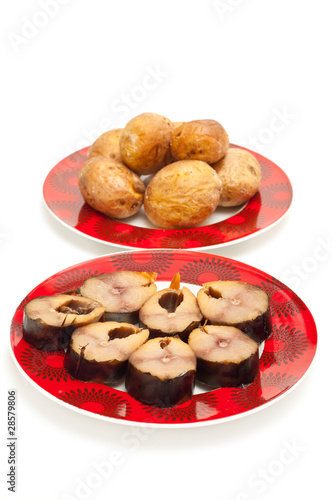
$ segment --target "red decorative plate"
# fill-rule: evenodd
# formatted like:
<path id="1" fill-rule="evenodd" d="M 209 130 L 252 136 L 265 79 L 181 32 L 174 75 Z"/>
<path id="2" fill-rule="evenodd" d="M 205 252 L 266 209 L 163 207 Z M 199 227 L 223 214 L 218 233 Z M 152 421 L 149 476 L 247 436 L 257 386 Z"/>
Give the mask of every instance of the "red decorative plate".
<path id="1" fill-rule="evenodd" d="M 279 399 L 296 386 L 306 373 L 314 358 L 317 345 L 317 335 L 315 323 L 309 310 L 300 298 L 280 281 L 257 269 L 233 260 L 209 254 L 177 250 L 155 250 L 151 251 L 132 251 L 107 255 L 72 266 L 52 276 L 33 289 L 18 307 L 12 320 L 10 337 L 13 356 L 21 372 L 35 387 L 54 400 L 78 412 L 113 422 L 164 427 L 176 427 L 204 425 L 225 421 L 243 416 L 263 408 Z M 39 351 L 25 342 L 22 337 L 22 321 L 25 304 L 34 297 L 68 292 L 80 286 L 88 277 L 123 269 L 139 271 L 154 271 L 158 273 L 159 288 L 169 284 L 175 272 L 180 272 L 181 282 L 196 292 L 203 282 L 214 280 L 241 280 L 260 286 L 270 294 L 273 331 L 271 337 L 266 341 L 260 360 L 260 371 L 254 382 L 245 388 L 225 388 L 204 392 L 197 390 L 191 400 L 173 408 L 165 409 L 154 408 L 140 403 L 131 397 L 124 391 L 101 384 L 78 381 L 69 376 L 63 367 L 64 351 L 48 352 Z"/>
<path id="2" fill-rule="evenodd" d="M 83 201 L 78 185 L 78 172 L 86 159 L 89 147 L 87 147 L 65 158 L 51 170 L 45 180 L 43 188 L 43 195 L 47 206 L 53 215 L 67 227 L 86 236 L 108 244 L 130 248 L 150 249 L 165 248 L 180 248 L 184 249 L 201 248 L 209 248 L 233 243 L 257 234 L 273 225 L 283 217 L 289 208 L 292 200 L 292 188 L 289 180 L 285 173 L 275 164 L 257 153 L 249 151 L 256 157 L 260 164 L 262 172 L 262 180 L 260 190 L 245 206 L 228 209 L 219 207 L 205 223 L 206 225 L 188 229 L 167 230 L 154 228 L 146 217 L 143 210 L 129 219 L 121 220 L 112 219 L 96 211 Z"/>

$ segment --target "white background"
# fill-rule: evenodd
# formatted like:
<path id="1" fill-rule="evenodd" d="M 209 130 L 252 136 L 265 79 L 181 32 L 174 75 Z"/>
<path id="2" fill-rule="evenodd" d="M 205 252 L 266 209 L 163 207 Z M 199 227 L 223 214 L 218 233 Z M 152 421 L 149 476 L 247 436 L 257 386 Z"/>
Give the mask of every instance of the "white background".
<path id="1" fill-rule="evenodd" d="M 332 446 L 330 409 L 331 315 L 330 292 L 332 241 L 330 195 L 331 145 L 331 9 L 329 0 L 246 0 L 224 0 L 217 5 L 211 0 L 181 0 L 65 1 L 19 0 L 1 4 L 1 217 L 0 221 L 1 281 L 1 413 L 0 418 L 1 498 L 14 498 L 7 490 L 6 407 L 7 390 L 15 388 L 18 395 L 17 499 L 114 498 L 125 495 L 164 500 L 188 495 L 192 499 L 228 500 L 296 498 L 311 499 L 321 492 L 330 493 L 330 468 L 324 452 Z M 302 383 L 284 399 L 252 415 L 231 422 L 196 428 L 139 430 L 82 416 L 49 400 L 24 379 L 11 358 L 8 339 L 11 318 L 20 301 L 42 280 L 73 264 L 121 249 L 96 242 L 71 232 L 49 214 L 42 200 L 42 185 L 50 169 L 64 157 L 95 139 L 104 129 L 123 126 L 132 116 L 147 111 L 163 114 L 174 121 L 201 118 L 214 118 L 225 126 L 233 143 L 243 145 L 255 139 L 255 150 L 271 159 L 285 171 L 293 184 L 294 198 L 290 212 L 277 226 L 249 240 L 209 252 L 233 258 L 259 268 L 290 285 L 312 311 L 318 327 L 319 347 L 315 361 Z M 97 465 L 110 459 L 111 453 L 118 453 L 123 460 L 100 485 L 84 495 L 77 485 L 88 480 Z M 138 91 L 149 68 L 159 72 L 159 83 L 142 95 Z M 284 115 L 277 132 L 272 129 L 277 113 Z M 284 464 L 286 446 L 293 446 L 294 452 Z"/>

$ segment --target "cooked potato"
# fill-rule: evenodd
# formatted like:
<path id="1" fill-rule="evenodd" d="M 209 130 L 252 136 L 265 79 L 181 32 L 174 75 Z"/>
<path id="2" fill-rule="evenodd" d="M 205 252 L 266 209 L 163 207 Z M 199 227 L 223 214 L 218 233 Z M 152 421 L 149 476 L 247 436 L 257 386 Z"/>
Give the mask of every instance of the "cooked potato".
<path id="1" fill-rule="evenodd" d="M 170 157 L 170 144 L 174 127 L 172 122 L 165 117 L 154 113 L 144 113 L 135 117 L 126 124 L 120 138 L 120 149 L 122 157 L 122 161 L 130 168 L 139 175 L 153 174 L 165 165 Z"/>
<path id="2" fill-rule="evenodd" d="M 239 148 L 230 148 L 224 157 L 219 161 L 212 165 L 221 181 L 222 187 L 220 197 L 219 206 L 228 207 L 237 206 L 244 203 L 254 196 L 259 189 L 261 181 L 261 171 L 260 164 L 250 152 Z"/>
<path id="3" fill-rule="evenodd" d="M 145 213 L 151 222 L 158 227 L 165 228 L 183 228 L 196 226 L 208 218 L 214 211 L 218 204 L 220 196 L 221 182 L 213 168 L 203 161 L 185 160 L 172 163 L 164 167 L 158 172 L 155 175 L 149 183 L 145 191 L 144 202 Z"/>
<path id="4" fill-rule="evenodd" d="M 210 164 L 219 161 L 226 153 L 229 147 L 229 139 L 226 131 L 221 124 L 213 120 L 197 120 L 186 122 L 175 128 L 172 138 L 171 151 L 173 157 L 177 160 L 183 160 L 190 159 L 204 161 Z"/>
<path id="5" fill-rule="evenodd" d="M 141 179 L 133 172 L 122 163 L 111 159 L 99 156 L 87 160 L 79 171 L 78 182 L 81 193 L 85 201 L 93 208 L 108 216 L 121 219 L 136 214 L 142 205 L 144 196 L 145 186 Z"/>
<path id="6" fill-rule="evenodd" d="M 120 145 L 119 144 L 121 134 L 123 129 L 121 128 L 110 130 L 100 135 L 96 140 L 90 147 L 88 153 L 88 158 L 99 156 L 103 156 L 109 158 L 119 161 L 121 161 Z"/>

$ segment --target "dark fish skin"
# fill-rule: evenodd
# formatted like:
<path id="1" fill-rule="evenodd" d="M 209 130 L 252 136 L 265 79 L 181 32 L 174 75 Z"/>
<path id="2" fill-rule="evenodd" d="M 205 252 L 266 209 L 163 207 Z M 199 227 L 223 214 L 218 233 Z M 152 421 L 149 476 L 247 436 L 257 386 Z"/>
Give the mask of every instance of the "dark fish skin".
<path id="1" fill-rule="evenodd" d="M 162 408 L 174 407 L 176 405 L 183 403 L 192 397 L 195 378 L 195 370 L 188 371 L 176 377 L 163 380 L 149 373 L 143 373 L 129 362 L 125 382 L 126 390 L 135 399 L 145 404 Z"/>
<path id="2" fill-rule="evenodd" d="M 248 358 L 239 363 L 227 362 L 229 363 L 219 363 L 197 358 L 197 363 L 196 380 L 205 384 L 212 388 L 225 387 L 238 387 L 243 385 L 247 385 L 253 382 L 257 374 L 259 365 L 259 356 L 258 350 Z"/>
<path id="3" fill-rule="evenodd" d="M 179 337 L 182 341 L 186 343 L 188 342 L 188 338 L 192 330 L 196 328 L 200 325 L 201 321 L 197 321 L 190 323 L 187 328 L 180 332 L 175 332 L 171 334 L 170 333 L 166 333 L 161 330 L 156 329 L 152 329 L 140 322 L 140 326 L 143 328 L 148 328 L 150 332 L 149 338 L 152 339 L 158 337 Z"/>
<path id="4" fill-rule="evenodd" d="M 134 324 L 138 323 L 139 319 L 139 310 L 135 311 L 129 312 L 128 313 L 114 312 L 105 312 L 105 321 L 109 321 L 129 323 Z"/>
<path id="5" fill-rule="evenodd" d="M 40 319 L 36 320 L 31 319 L 28 315 L 24 314 L 23 323 L 23 338 L 25 341 L 39 350 L 48 351 L 53 351 L 65 349 L 68 345 L 71 337 L 71 335 L 75 328 L 75 325 L 69 325 L 60 329 L 59 327 L 48 325 Z"/>
<path id="6" fill-rule="evenodd" d="M 64 359 L 64 366 L 65 368 L 73 378 L 83 381 L 88 381 L 98 383 L 102 383 L 108 385 L 112 385 L 120 381 L 124 378 L 127 366 L 127 360 L 121 362 L 116 360 L 106 361 L 99 362 L 95 360 L 88 360 L 84 358 L 84 353 L 78 353 L 69 346 Z"/>
<path id="7" fill-rule="evenodd" d="M 266 312 L 258 316 L 253 320 L 244 321 L 239 323 L 231 324 L 214 322 L 207 320 L 207 324 L 220 325 L 229 326 L 233 326 L 239 329 L 245 333 L 251 338 L 257 342 L 261 343 L 269 338 L 272 332 L 270 311 L 269 308 Z"/>
<path id="8" fill-rule="evenodd" d="M 49 351 L 53 351 L 65 349 L 69 344 L 73 332 L 78 326 L 93 322 L 98 320 L 102 321 L 104 316 L 104 308 L 98 303 L 82 297 L 68 294 L 59 294 L 61 295 L 42 296 L 34 298 L 26 304 L 23 317 L 23 337 L 26 342 L 32 345 L 39 350 Z"/>

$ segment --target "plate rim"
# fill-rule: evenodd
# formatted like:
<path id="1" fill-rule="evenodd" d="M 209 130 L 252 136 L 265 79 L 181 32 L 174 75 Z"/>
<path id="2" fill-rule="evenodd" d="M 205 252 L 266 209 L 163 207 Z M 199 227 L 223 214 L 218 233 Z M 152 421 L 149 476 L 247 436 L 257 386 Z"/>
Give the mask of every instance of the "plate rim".
<path id="1" fill-rule="evenodd" d="M 243 410 L 234 414 L 205 420 L 182 422 L 176 422 L 172 421 L 166 422 L 146 422 L 136 419 L 124 419 L 95 413 L 89 410 L 82 409 L 61 399 L 53 394 L 33 380 L 21 365 L 15 354 L 13 344 L 11 340 L 11 330 L 12 324 L 15 320 L 15 315 L 26 298 L 34 294 L 37 289 L 56 277 L 60 276 L 69 271 L 95 261 L 100 260 L 104 260 L 110 257 L 118 255 L 138 253 L 166 253 L 181 254 L 186 253 L 191 255 L 196 254 L 198 258 L 203 257 L 215 258 L 218 260 L 223 259 L 230 263 L 237 265 L 243 266 L 247 272 L 255 272 L 275 278 L 259 268 L 238 260 L 219 255 L 202 252 L 197 253 L 190 250 L 182 249 L 136 249 L 134 250 L 126 250 L 122 252 L 112 252 L 78 262 L 59 271 L 48 277 L 31 289 L 21 301 L 16 308 L 10 324 L 10 333 L 7 338 L 12 359 L 22 375 L 30 384 L 42 394 L 58 404 L 79 414 L 98 419 L 104 421 L 118 424 L 144 427 L 165 428 L 183 428 L 203 426 L 224 423 L 248 416 L 266 408 L 279 401 L 292 392 L 307 376 L 312 367 L 316 361 L 316 357 L 318 346 L 318 334 L 316 322 L 310 310 L 304 302 L 303 303 L 315 329 L 314 336 L 315 342 L 311 357 L 309 362 L 302 374 L 291 387 L 265 402 L 253 408 Z M 299 298 L 297 294 L 285 284 L 281 283 L 297 297 Z"/>
<path id="2" fill-rule="evenodd" d="M 14 363 L 25 380 L 29 382 L 33 388 L 53 402 L 80 415 L 90 418 L 99 420 L 113 424 L 119 424 L 126 427 L 130 426 L 135 427 L 162 429 L 180 429 L 198 427 L 204 427 L 225 424 L 253 415 L 281 401 L 290 394 L 305 380 L 317 361 L 316 354 L 305 372 L 293 386 L 289 389 L 276 397 L 261 405 L 246 411 L 222 418 L 192 422 L 177 423 L 173 422 L 166 423 L 150 422 L 142 422 L 135 420 L 130 420 L 118 419 L 114 417 L 110 417 L 87 411 L 63 401 L 50 393 L 38 385 L 35 381 L 31 379 L 23 369 L 16 358 L 10 345 L 10 351 L 12 359 Z"/>
<path id="3" fill-rule="evenodd" d="M 231 143 L 230 147 L 244 150 L 254 155 L 257 160 L 265 161 L 282 174 L 285 179 L 290 190 L 290 196 L 288 205 L 274 221 L 254 230 L 243 236 L 239 235 L 225 242 L 221 241 L 217 243 L 198 246 L 187 247 L 159 246 L 146 247 L 144 244 L 135 246 L 125 242 L 111 241 L 87 233 L 68 223 L 56 214 L 49 205 L 45 195 L 46 187 L 48 187 L 48 181 L 52 173 L 66 161 L 70 161 L 71 156 L 78 154 L 85 154 L 89 149 L 89 145 L 66 156 L 50 169 L 44 180 L 42 190 L 44 204 L 53 217 L 66 228 L 81 236 L 100 243 L 122 249 L 145 250 L 160 250 L 167 249 L 171 250 L 176 249 L 184 250 L 203 251 L 208 249 L 221 248 L 228 245 L 237 244 L 259 235 L 272 228 L 287 215 L 293 203 L 293 187 L 290 179 L 283 169 L 262 154 L 245 147 Z M 206 225 L 189 228 L 181 228 L 169 230 L 164 230 L 161 228 L 146 228 L 127 223 L 125 219 L 118 219 L 119 224 L 125 225 L 131 228 L 146 229 L 160 234 L 164 231 L 186 231 L 204 229 L 213 227 L 232 218 L 234 215 L 233 215 L 221 221 Z M 251 201 L 251 198 L 236 215 L 240 215 Z M 109 220 L 118 221 L 114 217 Z"/>

